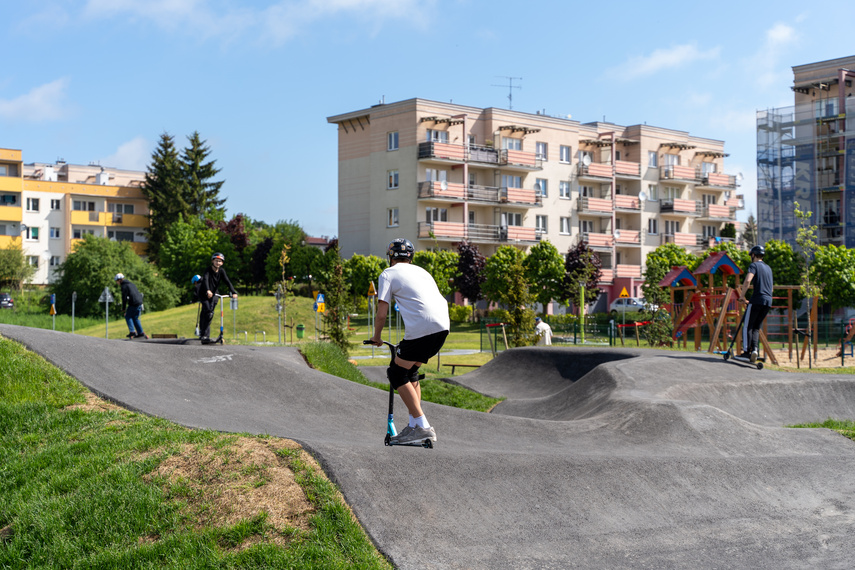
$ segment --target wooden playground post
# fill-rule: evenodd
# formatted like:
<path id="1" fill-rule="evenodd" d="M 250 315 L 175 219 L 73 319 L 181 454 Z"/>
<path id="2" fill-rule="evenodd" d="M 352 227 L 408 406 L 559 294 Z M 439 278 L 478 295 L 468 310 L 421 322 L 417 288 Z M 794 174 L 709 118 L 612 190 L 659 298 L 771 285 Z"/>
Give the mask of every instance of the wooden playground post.
<path id="1" fill-rule="evenodd" d="M 727 287 L 722 305 L 715 327 L 714 332 L 711 336 L 709 350 L 708 348 L 708 353 L 713 353 L 719 345 L 719 338 L 725 319 L 726 321 L 728 306 L 734 290 L 729 287 Z M 723 346 L 727 346 L 726 339 Z"/>

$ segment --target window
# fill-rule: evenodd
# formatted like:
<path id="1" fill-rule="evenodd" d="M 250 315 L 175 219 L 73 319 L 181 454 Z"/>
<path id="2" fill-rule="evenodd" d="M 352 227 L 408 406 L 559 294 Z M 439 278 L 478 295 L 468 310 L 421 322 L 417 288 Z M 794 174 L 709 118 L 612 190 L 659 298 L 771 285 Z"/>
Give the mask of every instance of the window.
<path id="1" fill-rule="evenodd" d="M 476 215 L 474 210 L 469 210 L 468 214 L 469 220 L 468 220 L 470 225 L 472 225 L 476 223 Z"/>
<path id="2" fill-rule="evenodd" d="M 659 198 L 658 186 L 654 184 L 652 184 L 648 186 L 648 199 L 651 200 L 658 200 Z"/>
<path id="3" fill-rule="evenodd" d="M 38 241 L 39 237 L 39 227 L 27 227 L 25 231 L 25 239 L 34 241 Z"/>
<path id="4" fill-rule="evenodd" d="M 536 233 L 543 234 L 547 233 L 547 216 L 543 215 L 536 215 Z"/>
<path id="5" fill-rule="evenodd" d="M 716 164 L 709 162 L 702 162 L 702 174 L 705 176 L 716 172 Z"/>
<path id="6" fill-rule="evenodd" d="M 443 208 L 428 207 L 426 210 L 426 220 L 428 223 L 437 222 L 448 222 L 447 213 L 447 209 Z"/>
<path id="7" fill-rule="evenodd" d="M 716 237 L 718 228 L 715 226 L 704 225 L 702 228 L 702 233 L 704 238 Z"/>
<path id="8" fill-rule="evenodd" d="M 615 159 L 616 161 L 620 161 L 621 159 L 621 151 L 617 151 L 616 149 L 615 154 Z"/>
<path id="9" fill-rule="evenodd" d="M 522 140 L 518 138 L 503 137 L 502 141 L 503 149 L 508 150 L 514 150 L 518 151 L 522 150 Z"/>
<path id="10" fill-rule="evenodd" d="M 469 171 L 469 187 L 473 187 L 477 185 L 477 173 L 473 171 Z"/>
<path id="11" fill-rule="evenodd" d="M 716 195 L 710 194 L 702 194 L 702 202 L 703 206 L 707 206 L 716 204 Z"/>
<path id="12" fill-rule="evenodd" d="M 521 176 L 507 175 L 502 175 L 502 187 L 515 188 L 522 188 Z"/>
<path id="13" fill-rule="evenodd" d="M 50 259 L 50 266 L 52 267 L 56 267 L 60 265 L 61 264 L 61 260 L 59 256 L 51 256 Z"/>
<path id="14" fill-rule="evenodd" d="M 396 130 L 395 132 L 391 132 L 387 133 L 387 151 L 398 150 L 399 146 L 399 134 Z"/>
<path id="15" fill-rule="evenodd" d="M 665 166 L 674 166 L 680 164 L 680 156 L 672 154 L 664 154 L 664 162 Z"/>
<path id="16" fill-rule="evenodd" d="M 664 224 L 665 228 L 665 235 L 673 235 L 680 232 L 680 221 L 676 220 L 665 220 Z"/>
<path id="17" fill-rule="evenodd" d="M 580 150 L 579 152 L 578 150 L 578 158 L 579 162 L 584 162 L 586 156 L 589 161 L 593 162 L 593 156 L 591 152 L 589 151 L 584 151 Z"/>
<path id="18" fill-rule="evenodd" d="M 17 197 L 14 195 L 9 194 L 7 195 L 0 196 L 0 204 L 5 205 L 13 205 L 17 203 Z"/>
<path id="19" fill-rule="evenodd" d="M 75 200 L 72 204 L 72 209 L 76 211 L 95 211 L 95 203 L 91 202 Z"/>
<path id="20" fill-rule="evenodd" d="M 471 134 L 469 135 L 468 136 L 468 144 L 471 146 L 476 146 L 476 136 Z"/>
<path id="21" fill-rule="evenodd" d="M 681 194 L 680 188 L 676 187 L 665 186 L 663 189 L 663 194 L 662 198 L 666 201 L 672 201 L 675 199 L 679 199 Z"/>
<path id="22" fill-rule="evenodd" d="M 51 199 L 50 202 L 50 207 L 52 211 L 57 211 L 61 209 L 61 200 L 57 199 Z"/>
<path id="23" fill-rule="evenodd" d="M 570 146 L 560 145 L 560 162 L 569 164 L 571 161 L 571 157 L 572 155 Z"/>
<path id="24" fill-rule="evenodd" d="M 654 235 L 658 234 L 658 220 L 655 218 L 652 218 L 648 219 L 648 234 L 650 234 Z"/>
<path id="25" fill-rule="evenodd" d="M 4 224 L 0 224 L 0 236 L 10 235 L 7 232 L 7 226 Z"/>
<path id="26" fill-rule="evenodd" d="M 28 256 L 28 261 L 29 265 L 37 269 L 39 266 L 39 257 L 37 256 Z"/>
<path id="27" fill-rule="evenodd" d="M 94 235 L 94 230 L 88 230 L 74 229 L 73 232 L 73 238 L 76 239 L 82 239 L 83 235 L 85 234 Z"/>
<path id="28" fill-rule="evenodd" d="M 107 210 L 109 213 L 122 214 L 134 214 L 134 204 L 111 203 L 107 203 Z"/>
<path id="29" fill-rule="evenodd" d="M 579 223 L 580 233 L 594 233 L 594 222 L 591 220 L 580 220 Z"/>
<path id="30" fill-rule="evenodd" d="M 7 165 L 1 165 L 0 163 L 0 176 L 9 176 L 8 172 L 8 168 Z"/>
<path id="31" fill-rule="evenodd" d="M 387 173 L 387 189 L 395 189 L 399 187 L 399 170 L 388 170 Z"/>
<path id="32" fill-rule="evenodd" d="M 548 153 L 548 147 L 547 143 L 543 142 L 536 142 L 536 158 L 546 161 L 549 159 L 547 157 Z"/>
<path id="33" fill-rule="evenodd" d="M 594 188 L 589 186 L 580 186 L 580 196 L 583 197 L 595 197 L 594 194 Z"/>
<path id="34" fill-rule="evenodd" d="M 559 194 L 561 198 L 571 198 L 571 186 L 569 181 L 559 181 Z"/>
<path id="35" fill-rule="evenodd" d="M 387 211 L 387 227 L 397 227 L 399 224 L 399 212 L 398 208 L 388 208 Z"/>
<path id="36" fill-rule="evenodd" d="M 125 241 L 134 242 L 134 236 L 133 232 L 125 231 L 108 231 L 108 238 L 118 241 Z"/>
<path id="37" fill-rule="evenodd" d="M 562 234 L 569 235 L 571 232 L 571 218 L 567 217 L 560 217 L 560 233 Z"/>
<path id="38" fill-rule="evenodd" d="M 425 173 L 425 177 L 426 181 L 430 181 L 437 182 L 447 181 L 447 171 L 442 170 L 430 169 L 426 169 Z"/>
<path id="39" fill-rule="evenodd" d="M 522 214 L 518 213 L 509 213 L 511 212 L 502 215 L 506 215 L 507 223 L 508 226 L 522 226 Z"/>
<path id="40" fill-rule="evenodd" d="M 448 131 L 443 131 L 428 129 L 427 132 L 427 141 L 430 142 L 448 143 Z"/>
<path id="41" fill-rule="evenodd" d="M 59 239 L 60 237 L 60 228 L 58 227 L 50 227 L 49 230 L 49 237 L 52 239 Z"/>
<path id="42" fill-rule="evenodd" d="M 547 179 L 536 178 L 535 191 L 536 195 L 544 197 L 548 197 L 548 183 Z"/>
<path id="43" fill-rule="evenodd" d="M 39 198 L 26 198 L 26 211 L 39 212 Z"/>
<path id="44" fill-rule="evenodd" d="M 651 167 L 657 167 L 658 165 L 658 156 L 656 151 L 648 151 L 648 166 Z"/>

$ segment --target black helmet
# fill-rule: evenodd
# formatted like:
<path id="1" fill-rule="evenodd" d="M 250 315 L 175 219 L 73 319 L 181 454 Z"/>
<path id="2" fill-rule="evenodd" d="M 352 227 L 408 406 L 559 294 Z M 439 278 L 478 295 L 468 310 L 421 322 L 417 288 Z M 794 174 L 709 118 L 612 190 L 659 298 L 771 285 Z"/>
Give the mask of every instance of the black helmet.
<path id="1" fill-rule="evenodd" d="M 755 256 L 761 258 L 765 256 L 765 248 L 761 245 L 755 245 L 750 251 L 750 255 Z"/>
<path id="2" fill-rule="evenodd" d="M 409 240 L 402 238 L 397 238 L 390 243 L 387 250 L 387 255 L 390 260 L 412 260 L 414 255 L 414 246 Z"/>
<path id="3" fill-rule="evenodd" d="M 225 260 L 224 255 L 221 253 L 217 252 L 212 255 L 211 261 L 218 259 L 224 262 Z"/>

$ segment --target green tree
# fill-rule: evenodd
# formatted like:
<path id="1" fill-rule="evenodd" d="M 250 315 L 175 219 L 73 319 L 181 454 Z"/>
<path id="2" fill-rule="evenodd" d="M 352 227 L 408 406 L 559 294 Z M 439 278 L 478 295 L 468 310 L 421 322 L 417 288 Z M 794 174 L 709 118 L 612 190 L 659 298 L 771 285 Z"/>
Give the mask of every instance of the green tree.
<path id="1" fill-rule="evenodd" d="M 355 253 L 350 259 L 345 262 L 345 273 L 349 287 L 348 288 L 349 292 L 356 298 L 368 295 L 369 283 L 374 283 L 376 288 L 379 277 L 383 270 L 388 267 L 388 263 L 383 259 L 374 255 L 364 256 Z"/>
<path id="2" fill-rule="evenodd" d="M 35 267 L 29 264 L 20 244 L 11 244 L 5 248 L 0 249 L 0 286 L 12 288 L 19 290 L 22 288 L 23 284 L 32 278 L 36 271 Z"/>
<path id="3" fill-rule="evenodd" d="M 811 270 L 813 283 L 821 287 L 823 295 L 829 305 L 834 309 L 855 306 L 855 250 L 829 245 L 816 248 Z M 777 283 L 777 275 L 775 277 Z"/>
<path id="4" fill-rule="evenodd" d="M 324 319 L 330 340 L 345 351 L 349 350 L 350 346 L 347 335 L 347 317 L 349 304 L 344 276 L 344 264 L 339 251 L 338 239 L 334 239 L 327 248 L 324 254 L 331 266 L 328 278 L 324 284 L 325 298 L 325 306 Z"/>
<path id="5" fill-rule="evenodd" d="M 442 295 L 447 296 L 454 292 L 454 280 L 457 272 L 457 268 L 459 260 L 457 252 L 447 251 L 440 251 L 436 252 L 426 251 L 417 251 L 414 256 L 413 263 L 425 269 L 434 279 Z"/>
<path id="6" fill-rule="evenodd" d="M 795 252 L 790 244 L 784 241 L 776 240 L 770 240 L 764 245 L 766 253 L 763 261 L 768 265 L 772 271 L 775 285 L 798 285 L 800 282 L 800 277 L 803 270 L 803 258 Z"/>
<path id="7" fill-rule="evenodd" d="M 572 302 L 574 306 L 578 308 L 595 301 L 599 295 L 598 285 L 602 274 L 602 264 L 598 255 L 588 247 L 586 242 L 582 242 L 569 249 L 565 262 L 564 269 L 562 300 Z M 585 299 L 581 298 L 581 285 L 585 285 Z"/>
<path id="8" fill-rule="evenodd" d="M 221 171 L 215 165 L 215 161 L 206 161 L 211 153 L 210 147 L 205 145 L 207 141 L 202 140 L 197 130 L 192 135 L 188 136 L 189 146 L 184 149 L 181 155 L 180 168 L 181 174 L 184 181 L 185 199 L 188 205 L 191 216 L 217 221 L 223 220 L 225 216 L 225 199 L 219 197 L 219 193 L 225 181 L 215 181 L 211 180 Z"/>
<path id="9" fill-rule="evenodd" d="M 163 133 L 156 149 L 152 154 L 152 161 L 148 168 L 141 190 L 149 202 L 149 225 L 145 230 L 147 237 L 147 254 L 152 261 L 158 262 L 160 257 L 160 248 L 164 241 L 168 229 L 182 217 L 188 214 L 189 208 L 185 198 L 185 183 L 182 176 L 180 159 L 174 145 L 174 138 L 167 133 Z"/>
<path id="10" fill-rule="evenodd" d="M 178 287 L 157 273 L 155 266 L 142 260 L 133 250 L 127 242 L 110 240 L 86 234 L 57 270 L 57 279 L 51 286 L 51 292 L 56 294 L 56 308 L 59 313 L 70 314 L 73 291 L 77 293 L 75 312 L 81 316 L 103 316 L 105 308 L 98 300 L 105 287 L 109 287 L 117 304 L 113 307 L 121 307 L 120 288 L 114 280 L 116 273 L 123 273 L 127 279 L 133 282 L 144 296 L 144 304 L 147 311 L 160 311 L 176 306 L 180 293 Z"/>
<path id="11" fill-rule="evenodd" d="M 482 288 L 486 298 L 492 301 L 506 306 L 509 314 L 509 319 L 511 342 L 512 346 L 525 346 L 534 343 L 534 311 L 530 308 L 534 301 L 534 296 L 530 293 L 529 286 L 526 280 L 524 267 L 525 253 L 512 246 L 501 246 L 494 255 L 487 259 L 484 271 L 486 278 Z"/>
<path id="12" fill-rule="evenodd" d="M 808 224 L 812 218 L 812 211 L 801 211 L 799 202 L 794 202 L 794 213 L 798 221 L 799 226 L 797 230 L 796 243 L 801 249 L 800 253 L 803 257 L 803 268 L 800 283 L 800 292 L 809 299 L 815 297 L 821 300 L 825 299 L 821 285 L 814 279 L 811 265 L 818 248 L 817 226 Z"/>
<path id="13" fill-rule="evenodd" d="M 735 238 L 737 233 L 735 224 L 728 222 L 722 229 L 720 235 L 724 238 Z"/>
<path id="14" fill-rule="evenodd" d="M 197 218 L 192 218 L 188 221 L 179 220 L 169 228 L 162 246 L 159 266 L 164 275 L 183 290 L 182 301 L 191 302 L 190 280 L 193 275 L 203 273 L 211 263 L 211 257 L 214 252 L 222 252 L 226 259 L 224 266 L 231 279 L 234 275 L 232 265 L 237 256 L 228 236 L 209 226 Z"/>
<path id="15" fill-rule="evenodd" d="M 474 306 L 482 297 L 482 287 L 486 277 L 484 270 L 486 263 L 486 259 L 480 252 L 476 246 L 464 241 L 458 244 L 458 261 L 457 274 L 455 280 L 456 290 Z"/>
<path id="16" fill-rule="evenodd" d="M 756 219 L 753 213 L 748 216 L 746 225 L 743 231 L 743 239 L 748 250 L 758 243 L 758 229 Z"/>
<path id="17" fill-rule="evenodd" d="M 646 267 L 654 266 L 658 266 L 665 269 L 663 276 L 669 272 L 674 266 L 686 266 L 690 271 L 694 271 L 701 262 L 701 258 L 687 251 L 680 246 L 672 243 L 668 243 L 659 246 L 647 255 L 646 262 Z"/>
<path id="18" fill-rule="evenodd" d="M 667 287 L 660 287 L 659 284 L 671 268 L 661 263 L 648 263 L 643 274 L 644 282 L 640 287 L 646 301 L 656 308 L 651 316 L 650 323 L 641 328 L 641 333 L 652 346 L 660 346 L 670 343 L 673 327 L 672 321 L 663 307 L 670 302 L 670 293 Z"/>
<path id="19" fill-rule="evenodd" d="M 564 260 L 557 248 L 548 241 L 544 240 L 532 247 L 524 261 L 525 276 L 528 281 L 535 296 L 536 301 L 545 307 L 551 300 L 564 300 Z"/>

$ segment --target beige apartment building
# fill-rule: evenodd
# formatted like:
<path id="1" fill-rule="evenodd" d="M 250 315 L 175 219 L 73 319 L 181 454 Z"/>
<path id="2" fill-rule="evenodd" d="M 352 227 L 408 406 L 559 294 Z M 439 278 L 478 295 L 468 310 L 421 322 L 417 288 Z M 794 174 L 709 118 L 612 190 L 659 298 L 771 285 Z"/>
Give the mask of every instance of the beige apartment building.
<path id="1" fill-rule="evenodd" d="M 46 284 L 54 281 L 56 268 L 66 259 L 76 241 L 88 234 L 129 242 L 137 254 L 144 255 L 146 250 L 145 230 L 148 226 L 148 201 L 140 190 L 146 173 L 89 165 L 74 165 L 63 162 L 23 164 L 21 150 L 0 148 L 0 247 L 7 247 L 12 244 L 20 245 L 29 262 L 37 268 L 32 284 Z"/>
<path id="2" fill-rule="evenodd" d="M 355 254 L 384 256 L 388 243 L 397 236 L 411 239 L 418 249 L 454 249 L 462 239 L 474 244 L 488 257 L 504 244 L 527 249 L 546 239 L 564 253 L 583 240 L 598 253 L 604 265 L 601 287 L 610 303 L 625 287 L 631 296 L 639 296 L 645 255 L 663 243 L 675 243 L 696 252 L 716 244 L 726 223 L 736 224 L 736 211 L 744 206 L 736 177 L 724 171 L 724 141 L 693 136 L 686 132 L 646 125 L 622 126 L 603 122 L 581 123 L 572 119 L 493 108 L 478 108 L 413 98 L 329 117 L 328 122 L 338 125 L 339 241 L 344 257 Z"/>

